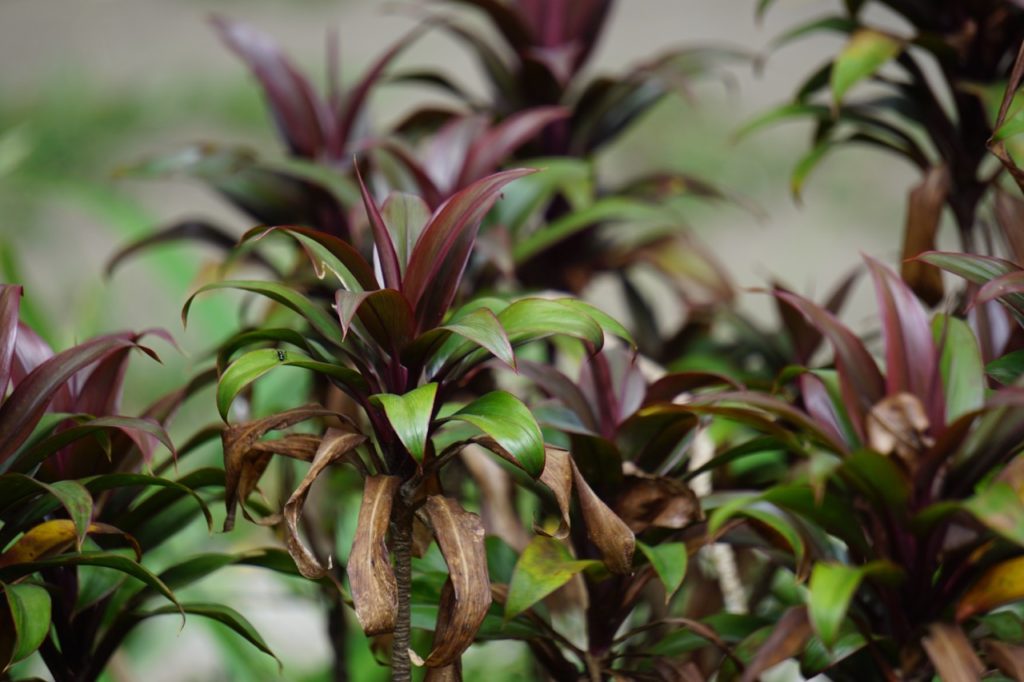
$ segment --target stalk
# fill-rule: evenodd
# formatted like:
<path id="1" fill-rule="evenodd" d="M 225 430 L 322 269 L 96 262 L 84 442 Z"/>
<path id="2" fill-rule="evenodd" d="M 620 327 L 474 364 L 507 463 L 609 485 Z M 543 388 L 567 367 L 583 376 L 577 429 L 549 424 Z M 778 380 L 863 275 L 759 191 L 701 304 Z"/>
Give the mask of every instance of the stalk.
<path id="1" fill-rule="evenodd" d="M 392 681 L 397 682 L 411 682 L 411 663 L 409 652 L 411 631 L 410 612 L 412 522 L 413 516 L 400 501 L 392 528 L 392 536 L 395 565 L 395 574 L 398 593 L 398 610 L 395 630 L 393 636 L 392 663 Z"/>

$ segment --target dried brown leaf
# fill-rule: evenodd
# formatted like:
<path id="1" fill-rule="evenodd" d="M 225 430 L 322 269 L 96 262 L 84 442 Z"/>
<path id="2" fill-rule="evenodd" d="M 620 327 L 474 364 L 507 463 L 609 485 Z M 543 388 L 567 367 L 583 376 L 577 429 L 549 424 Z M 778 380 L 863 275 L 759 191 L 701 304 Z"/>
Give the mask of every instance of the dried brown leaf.
<path id="1" fill-rule="evenodd" d="M 1014 680 L 1024 680 L 1024 647 L 990 639 L 984 641 L 984 648 L 987 659 L 1003 673 Z"/>
<path id="2" fill-rule="evenodd" d="M 926 434 L 931 425 L 921 402 L 915 395 L 908 393 L 897 393 L 884 398 L 872 407 L 866 418 L 866 426 L 869 446 L 878 453 L 888 455 L 895 454 L 907 468 L 911 472 L 915 471 L 921 454 L 935 443 Z"/>
<path id="3" fill-rule="evenodd" d="M 398 593 L 396 577 L 390 559 L 386 541 L 392 507 L 401 483 L 400 477 L 379 475 L 366 478 L 363 496 L 357 520 L 357 528 L 347 568 L 356 614 L 365 634 L 370 636 L 394 632 L 398 602 Z"/>
<path id="4" fill-rule="evenodd" d="M 306 475 L 284 505 L 283 514 L 286 530 L 286 545 L 300 572 L 305 578 L 318 579 L 327 574 L 330 562 L 327 569 L 323 567 L 312 552 L 301 540 L 298 529 L 298 521 L 310 489 L 315 481 L 328 466 L 344 458 L 351 456 L 353 449 L 366 440 L 364 435 L 332 428 L 327 431 L 313 457 L 312 464 Z"/>
<path id="5" fill-rule="evenodd" d="M 748 665 L 740 682 L 756 682 L 762 673 L 781 662 L 799 654 L 812 634 L 812 629 L 806 607 L 802 606 L 789 609 L 777 623 L 774 630 L 761 646 Z"/>
<path id="6" fill-rule="evenodd" d="M 267 451 L 266 447 L 254 448 L 262 437 L 270 431 L 287 428 L 303 421 L 320 417 L 337 416 L 334 412 L 315 406 L 307 406 L 281 412 L 265 418 L 227 427 L 221 432 L 225 466 L 225 502 L 227 510 L 223 531 L 230 531 L 234 526 L 236 510 L 239 502 L 243 503 L 255 489 L 273 454 L 284 454 L 289 457 L 292 452 L 291 446 L 284 448 L 285 452 Z"/>
<path id="7" fill-rule="evenodd" d="M 604 562 L 611 572 L 621 574 L 630 574 L 632 570 L 632 560 L 635 549 L 635 536 L 628 526 L 597 496 L 580 473 L 574 462 L 570 460 L 574 483 L 588 537 L 601 552 Z"/>
<path id="8" fill-rule="evenodd" d="M 491 603 L 492 599 L 484 542 L 485 532 L 480 517 L 464 510 L 456 500 L 438 495 L 427 497 L 424 508 L 449 570 L 449 578 L 443 589 L 433 648 L 426 660 L 426 666 L 433 668 L 457 665 L 461 655 L 472 643 Z"/>
<path id="9" fill-rule="evenodd" d="M 935 623 L 929 627 L 929 633 L 921 642 L 939 677 L 944 682 L 977 682 L 985 670 L 984 666 L 973 649 L 967 637 L 959 626 L 945 623 Z"/>
<path id="10" fill-rule="evenodd" d="M 529 542 L 529 537 L 516 511 L 513 498 L 514 487 L 510 475 L 480 446 L 471 443 L 460 452 L 462 460 L 480 491 L 480 510 L 486 534 L 499 537 L 510 546 L 521 552 Z"/>
<path id="11" fill-rule="evenodd" d="M 950 176 L 946 166 L 937 166 L 930 169 L 922 181 L 910 192 L 908 203 L 902 254 L 901 276 L 914 292 L 931 306 L 940 302 L 944 294 L 941 271 L 936 267 L 914 258 L 922 253 L 935 249 L 936 237 L 943 209 L 950 187 Z"/>
<path id="12" fill-rule="evenodd" d="M 567 538 L 570 527 L 570 510 L 573 479 L 573 467 L 570 454 L 566 450 L 550 447 L 545 447 L 545 466 L 541 474 L 540 479 L 553 493 L 560 512 L 560 523 L 558 529 L 552 536 L 560 539 Z"/>
<path id="13" fill-rule="evenodd" d="M 696 494 L 686 485 L 680 481 L 641 473 L 625 476 L 623 490 L 617 499 L 614 506 L 616 512 L 634 533 L 640 533 L 650 527 L 680 529 L 702 519 L 702 514 Z"/>

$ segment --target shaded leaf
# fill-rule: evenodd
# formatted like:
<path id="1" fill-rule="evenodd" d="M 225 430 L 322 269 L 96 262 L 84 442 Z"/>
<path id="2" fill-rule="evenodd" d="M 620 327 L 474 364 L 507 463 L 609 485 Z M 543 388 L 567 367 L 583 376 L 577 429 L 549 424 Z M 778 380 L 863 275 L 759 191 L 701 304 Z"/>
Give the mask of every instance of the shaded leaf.
<path id="1" fill-rule="evenodd" d="M 740 682 L 756 682 L 765 671 L 781 662 L 798 656 L 813 633 L 808 615 L 807 608 L 801 606 L 789 609 L 778 621 L 771 634 L 760 647 L 744 671 Z"/>
<path id="2" fill-rule="evenodd" d="M 567 583 L 573 576 L 588 568 L 599 566 L 600 562 L 592 560 L 575 560 L 564 545 L 558 540 L 542 536 L 536 536 L 525 549 L 517 562 L 510 582 L 508 595 L 505 606 L 505 619 L 510 619 L 530 608 L 539 601 Z"/>
<path id="3" fill-rule="evenodd" d="M 13 625 L 15 644 L 10 662 L 17 662 L 29 656 L 42 644 L 49 632 L 51 615 L 51 599 L 46 589 L 38 585 L 26 584 L 9 584 L 3 586 L 3 592 Z"/>
<path id="4" fill-rule="evenodd" d="M 12 363 L 18 336 L 18 323 L 20 307 L 20 301 L 23 291 L 20 286 L 11 284 L 1 284 L 0 289 L 0 399 L 7 395 L 7 388 L 11 378 Z"/>
<path id="5" fill-rule="evenodd" d="M 635 548 L 635 536 L 629 528 L 594 492 L 580 473 L 574 462 L 570 461 L 573 474 L 573 479 L 581 512 L 587 531 L 587 535 L 601 553 L 604 563 L 611 572 L 626 575 L 632 573 L 632 561 Z"/>
<path id="6" fill-rule="evenodd" d="M 675 542 L 666 542 L 651 546 L 638 541 L 637 546 L 646 557 L 665 588 L 666 605 L 680 587 L 685 577 L 688 563 L 688 551 L 685 543 Z"/>

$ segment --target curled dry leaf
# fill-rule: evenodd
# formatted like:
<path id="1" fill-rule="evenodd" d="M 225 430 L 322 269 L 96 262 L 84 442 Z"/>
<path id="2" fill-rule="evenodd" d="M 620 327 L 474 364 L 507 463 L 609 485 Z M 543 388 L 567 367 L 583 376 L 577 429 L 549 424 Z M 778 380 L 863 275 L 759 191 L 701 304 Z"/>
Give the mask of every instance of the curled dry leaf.
<path id="1" fill-rule="evenodd" d="M 915 471 L 920 455 L 935 442 L 927 435 L 930 424 L 923 405 L 915 395 L 908 393 L 898 393 L 887 397 L 873 406 L 867 416 L 866 423 L 869 446 L 876 452 L 887 455 L 895 454 L 911 473 Z"/>
<path id="2" fill-rule="evenodd" d="M 431 668 L 441 668 L 457 666 L 461 655 L 472 643 L 492 601 L 484 541 L 485 531 L 480 517 L 464 510 L 454 499 L 433 494 L 427 498 L 424 508 L 449 570 L 449 578 L 443 588 L 433 648 L 426 660 L 426 665 Z M 456 676 L 438 679 L 458 679 Z"/>
<path id="3" fill-rule="evenodd" d="M 970 641 L 959 626 L 945 623 L 935 623 L 929 627 L 929 633 L 921 642 L 939 677 L 944 682 L 977 682 L 986 669 L 974 651 Z"/>
<path id="4" fill-rule="evenodd" d="M 487 534 L 499 537 L 514 549 L 521 552 L 529 541 L 529 537 L 521 522 L 514 505 L 512 480 L 506 471 L 498 464 L 479 445 L 471 444 L 464 448 L 460 454 L 463 462 L 481 492 L 480 497 L 481 516 Z"/>
<path id="5" fill-rule="evenodd" d="M 623 490 L 617 498 L 614 507 L 618 515 L 634 533 L 640 533 L 650 527 L 680 529 L 702 519 L 702 514 L 696 494 L 681 481 L 638 472 L 633 475 L 626 475 Z"/>
<path id="6" fill-rule="evenodd" d="M 236 511 L 239 502 L 243 503 L 255 489 L 273 454 L 279 454 L 309 461 L 315 451 L 310 451 L 306 442 L 304 446 L 298 446 L 297 441 L 284 439 L 276 449 L 267 444 L 258 444 L 260 439 L 269 431 L 287 428 L 303 421 L 319 417 L 338 416 L 337 413 L 315 406 L 307 406 L 285 411 L 265 418 L 225 428 L 221 435 L 225 462 L 225 502 L 227 510 L 223 531 L 230 531 L 234 526 Z"/>
<path id="7" fill-rule="evenodd" d="M 401 482 L 400 477 L 379 475 L 366 477 L 363 496 L 357 520 L 357 528 L 347 568 L 356 614 L 365 634 L 373 636 L 392 632 L 395 627 L 398 603 L 398 593 L 396 577 L 390 561 L 386 540 L 393 503 Z"/>
<path id="8" fill-rule="evenodd" d="M 553 537 L 563 539 L 568 536 L 570 525 L 570 510 L 573 475 L 573 467 L 568 451 L 556 448 L 545 447 L 545 466 L 539 478 L 553 493 L 560 512 L 560 524 Z"/>
<path id="9" fill-rule="evenodd" d="M 367 439 L 362 434 L 347 432 L 336 429 L 328 429 L 312 460 L 312 464 L 306 475 L 286 502 L 283 511 L 286 528 L 286 542 L 288 550 L 294 560 L 299 571 L 305 578 L 318 579 L 327 574 L 327 569 L 323 567 L 311 551 L 301 540 L 298 529 L 298 520 L 311 487 L 322 472 L 330 465 L 351 455 L 352 450 Z"/>
<path id="10" fill-rule="evenodd" d="M 571 468 L 582 515 L 587 529 L 587 535 L 599 550 L 608 569 L 614 573 L 629 574 L 632 570 L 632 561 L 635 548 L 635 537 L 633 532 L 596 494 L 587 483 L 573 462 L 570 460 Z"/>

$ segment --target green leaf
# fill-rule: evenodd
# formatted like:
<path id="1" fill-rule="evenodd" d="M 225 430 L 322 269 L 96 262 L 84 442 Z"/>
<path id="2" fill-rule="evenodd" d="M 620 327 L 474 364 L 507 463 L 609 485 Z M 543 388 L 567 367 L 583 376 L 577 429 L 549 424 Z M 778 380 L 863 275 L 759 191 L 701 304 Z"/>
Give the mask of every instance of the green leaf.
<path id="1" fill-rule="evenodd" d="M 901 570 L 895 566 L 884 562 L 874 562 L 863 566 L 851 566 L 833 563 L 817 563 L 813 568 L 809 585 L 810 590 L 808 607 L 812 625 L 826 647 L 831 648 L 836 642 L 853 598 L 861 582 L 865 577 L 872 576 L 891 581 L 902 575 Z"/>
<path id="2" fill-rule="evenodd" d="M 510 583 L 505 609 L 506 621 L 528 609 L 542 599 L 564 585 L 575 575 L 588 568 L 600 566 L 601 562 L 593 560 L 574 560 L 565 546 L 556 539 L 537 535 L 525 549 L 516 564 Z"/>
<path id="3" fill-rule="evenodd" d="M 660 544 L 653 546 L 638 541 L 637 545 L 646 557 L 665 588 L 667 604 L 680 587 L 685 577 L 688 561 L 688 552 L 685 543 L 673 542 Z"/>
<path id="4" fill-rule="evenodd" d="M 973 332 L 965 321 L 943 314 L 937 314 L 932 321 L 932 331 L 936 344 L 941 343 L 940 370 L 943 383 L 946 403 L 946 423 L 952 423 L 958 417 L 981 408 L 984 402 L 985 386 L 985 367 L 978 344 Z"/>
<path id="5" fill-rule="evenodd" d="M 51 599 L 46 589 L 38 585 L 26 584 L 10 584 L 3 587 L 11 617 L 13 622 L 16 641 L 12 661 L 17 662 L 29 656 L 41 645 L 49 632 L 51 615 Z"/>
<path id="6" fill-rule="evenodd" d="M 276 282 L 253 280 L 229 280 L 205 285 L 190 296 L 182 310 L 182 321 L 186 323 L 191 305 L 197 296 L 208 291 L 223 289 L 236 289 L 260 294 L 292 310 L 307 320 L 316 332 L 335 345 L 341 346 L 343 341 L 342 332 L 336 320 L 326 310 L 315 304 L 308 298 L 285 285 Z"/>
<path id="7" fill-rule="evenodd" d="M 994 360 L 986 365 L 985 372 L 990 376 L 1005 385 L 1010 385 L 1018 381 L 1018 380 L 1024 372 L 1024 350 L 1014 351 Z"/>
<path id="8" fill-rule="evenodd" d="M 479 398 L 446 419 L 446 421 L 462 421 L 471 424 L 495 440 L 502 449 L 506 452 L 532 477 L 537 478 L 544 469 L 545 453 L 543 436 L 531 412 L 519 399 L 504 391 L 493 391 Z"/>
<path id="9" fill-rule="evenodd" d="M 234 399 L 246 386 L 273 369 L 280 366 L 298 367 L 322 374 L 336 380 L 344 386 L 356 391 L 364 391 L 368 388 L 362 377 L 355 371 L 339 365 L 317 361 L 294 351 L 279 349 L 259 349 L 245 354 L 232 363 L 221 376 L 217 388 L 217 406 L 221 417 L 226 421 L 229 408 Z"/>
<path id="10" fill-rule="evenodd" d="M 597 321 L 589 315 L 566 304 L 564 299 L 525 298 L 515 301 L 497 315 L 508 334 L 511 344 L 515 346 L 555 335 L 571 336 L 590 343 L 598 350 L 603 346 L 603 331 Z"/>
<path id="11" fill-rule="evenodd" d="M 280 666 L 280 661 L 266 643 L 260 634 L 247 619 L 235 610 L 225 605 L 209 603 L 196 603 L 182 603 L 181 608 L 186 614 L 200 616 L 222 623 L 241 636 L 256 648 L 277 660 Z M 171 606 L 165 606 L 150 611 L 134 614 L 141 618 L 147 618 L 155 616 L 178 613 L 178 608 Z"/>
<path id="12" fill-rule="evenodd" d="M 383 408 L 392 427 L 405 447 L 418 462 L 423 460 L 433 414 L 438 384 L 430 383 L 415 389 L 403 395 L 387 394 L 378 394 L 371 397 L 372 401 Z"/>
<path id="13" fill-rule="evenodd" d="M 962 507 L 991 529 L 1018 545 L 1024 546 L 1024 504 L 1015 490 L 1005 482 L 997 481 L 985 487 L 963 502 Z"/>
<path id="14" fill-rule="evenodd" d="M 391 235 L 396 251 L 401 272 L 404 275 L 412 251 L 420 235 L 430 219 L 431 212 L 428 206 L 420 197 L 410 194 L 399 192 L 392 192 L 385 201 L 381 209 L 383 220 Z"/>
<path id="15" fill-rule="evenodd" d="M 195 501 L 206 520 L 207 526 L 212 531 L 213 523 L 212 516 L 206 503 L 195 491 L 179 482 L 155 476 L 132 473 L 115 473 L 83 479 L 82 483 L 90 493 L 98 493 L 118 488 L 131 487 L 153 487 L 170 489 L 190 497 Z M 134 514 L 129 511 L 126 516 L 130 517 Z"/>
<path id="16" fill-rule="evenodd" d="M 480 307 L 439 328 L 449 331 L 482 347 L 514 370 L 516 367 L 515 355 L 507 333 L 496 315 L 489 309 Z M 446 343 L 435 357 L 444 359 Z"/>
<path id="17" fill-rule="evenodd" d="M 836 58 L 831 75 L 831 88 L 834 101 L 838 105 L 850 88 L 858 82 L 873 75 L 883 66 L 898 55 L 903 49 L 903 43 L 892 36 L 872 29 L 861 29 L 854 33 L 847 44 Z"/>

